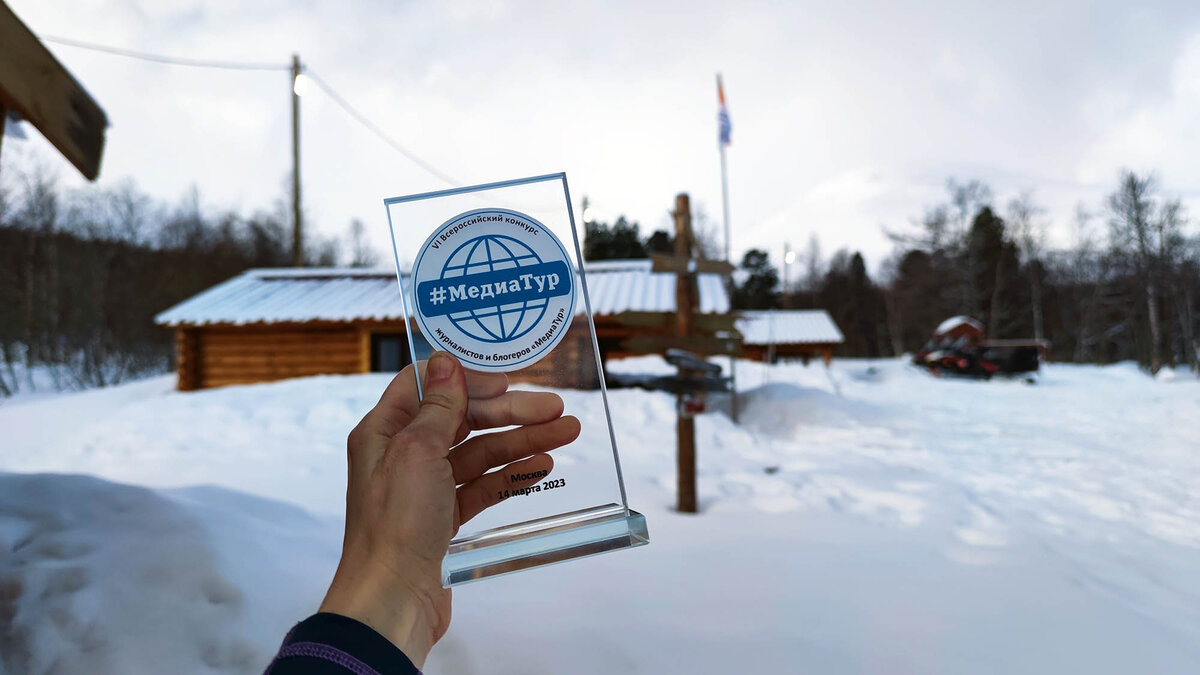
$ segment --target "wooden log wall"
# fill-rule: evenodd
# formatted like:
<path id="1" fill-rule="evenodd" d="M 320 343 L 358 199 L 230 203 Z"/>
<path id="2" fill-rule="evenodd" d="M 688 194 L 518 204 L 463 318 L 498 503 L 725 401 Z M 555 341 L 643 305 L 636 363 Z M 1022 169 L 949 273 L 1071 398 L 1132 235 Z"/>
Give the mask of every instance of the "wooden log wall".
<path id="1" fill-rule="evenodd" d="M 297 327 L 264 329 L 240 328 L 215 328 L 198 330 L 196 343 L 199 388 L 272 381 L 321 374 L 346 374 L 362 372 L 361 336 L 353 325 L 312 328 Z"/>
<path id="2" fill-rule="evenodd" d="M 586 321 L 577 317 L 567 334 L 551 353 L 530 367 L 517 371 L 508 373 L 510 381 L 531 383 L 539 385 L 581 389 L 599 389 L 599 378 L 596 371 L 594 352 Z"/>
<path id="3" fill-rule="evenodd" d="M 176 329 L 178 389 L 187 390 L 263 382 L 322 374 L 350 374 L 370 371 L 370 337 L 372 333 L 403 333 L 403 322 L 365 322 L 358 324 L 345 323 L 299 324 L 255 326 L 187 326 Z M 599 385 L 591 339 L 586 322 L 577 319 L 561 342 L 551 354 L 529 368 L 509 374 L 511 381 L 583 389 L 598 389 Z"/>

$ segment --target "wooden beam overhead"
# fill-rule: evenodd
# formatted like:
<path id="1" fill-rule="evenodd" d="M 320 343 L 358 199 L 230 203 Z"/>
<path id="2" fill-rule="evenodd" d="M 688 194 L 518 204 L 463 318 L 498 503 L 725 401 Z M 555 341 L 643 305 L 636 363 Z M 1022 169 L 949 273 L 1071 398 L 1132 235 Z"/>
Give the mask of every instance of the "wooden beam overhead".
<path id="1" fill-rule="evenodd" d="M 4 2 L 0 0 L 0 107 L 12 110 L 36 127 L 89 181 L 98 178 L 108 122 L 105 113 L 96 102 Z"/>

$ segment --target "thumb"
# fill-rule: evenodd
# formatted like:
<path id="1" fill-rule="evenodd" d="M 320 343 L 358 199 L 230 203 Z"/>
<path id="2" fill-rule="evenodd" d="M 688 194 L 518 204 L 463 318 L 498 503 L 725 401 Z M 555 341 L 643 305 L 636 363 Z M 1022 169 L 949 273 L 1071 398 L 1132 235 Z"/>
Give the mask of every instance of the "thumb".
<path id="1" fill-rule="evenodd" d="M 418 413 L 411 423 L 400 433 L 409 452 L 420 453 L 425 456 L 446 457 L 455 440 L 456 433 L 464 421 L 468 402 L 468 395 L 463 367 L 450 353 L 438 351 L 433 354 L 426 365 L 422 396 Z"/>

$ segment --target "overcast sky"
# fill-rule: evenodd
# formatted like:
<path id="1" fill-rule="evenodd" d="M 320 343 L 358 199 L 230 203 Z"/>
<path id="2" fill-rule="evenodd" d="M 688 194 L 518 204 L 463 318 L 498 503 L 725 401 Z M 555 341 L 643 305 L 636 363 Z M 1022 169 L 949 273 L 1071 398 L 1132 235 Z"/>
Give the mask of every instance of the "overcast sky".
<path id="1" fill-rule="evenodd" d="M 576 204 L 587 194 L 603 220 L 625 213 L 648 231 L 666 226 L 674 194 L 684 190 L 719 224 L 721 207 L 714 75 L 723 73 L 733 130 L 729 169 L 734 251 L 766 247 L 778 261 L 785 240 L 800 248 L 816 232 L 827 254 L 842 246 L 862 250 L 874 268 L 891 249 L 880 226 L 898 229 L 943 197 L 946 177 L 983 179 L 1002 201 L 1027 188 L 1049 209 L 1053 239 L 1065 243 L 1078 201 L 1097 208 L 1122 167 L 1158 171 L 1167 194 L 1183 197 L 1200 218 L 1200 2 L 1173 2 L 865 2 L 661 2 L 613 0 L 598 3 L 477 1 L 445 2 L 254 0 L 6 0 L 34 32 L 171 55 L 287 64 L 293 52 L 343 96 L 410 150 L 464 184 L 565 170 Z M 280 200 L 290 167 L 290 79 L 285 72 L 246 73 L 163 66 L 56 45 L 48 45 L 104 107 L 111 121 L 100 183 L 133 178 L 142 190 L 174 203 L 195 183 L 206 206 L 253 211 Z M 375 138 L 318 90 L 302 99 L 302 174 L 309 221 L 323 234 L 344 234 L 352 218 L 363 219 L 381 251 L 388 241 L 382 199 L 447 186 Z M 65 184 L 81 182 L 66 161 L 55 160 Z M 37 152 L 46 143 L 35 138 L 21 152 Z"/>

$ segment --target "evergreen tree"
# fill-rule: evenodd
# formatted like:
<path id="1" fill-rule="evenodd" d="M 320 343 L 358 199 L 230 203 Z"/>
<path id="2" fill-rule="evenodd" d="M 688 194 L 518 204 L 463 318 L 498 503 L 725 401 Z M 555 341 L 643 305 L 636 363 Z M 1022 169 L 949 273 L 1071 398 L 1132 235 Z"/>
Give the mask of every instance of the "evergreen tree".
<path id="1" fill-rule="evenodd" d="M 735 309 L 770 309 L 778 307 L 780 298 L 778 287 L 780 278 L 777 270 L 770 262 L 767 252 L 760 249 L 750 249 L 744 255 L 740 268 L 746 272 L 744 281 L 739 285 L 735 286 L 733 294 L 733 305 Z"/>
<path id="2" fill-rule="evenodd" d="M 620 216 L 613 225 L 597 222 L 587 223 L 585 233 L 584 256 L 586 260 L 643 259 L 648 257 L 645 245 L 639 237 L 639 224 L 627 220 L 624 216 Z"/>
<path id="3" fill-rule="evenodd" d="M 648 254 L 655 254 L 672 255 L 674 252 L 674 240 L 673 236 L 663 229 L 658 229 L 645 241 L 645 248 Z"/>
<path id="4" fill-rule="evenodd" d="M 844 250 L 837 252 L 830 262 L 829 269 L 820 284 L 818 295 L 820 307 L 827 310 L 844 334 L 845 342 L 842 348 L 845 354 L 857 356 L 876 357 L 882 355 L 886 315 L 883 293 L 870 279 L 861 253 L 856 252 L 852 255 Z"/>
<path id="5" fill-rule="evenodd" d="M 966 255 L 971 259 L 968 267 L 974 275 L 970 285 L 976 295 L 971 300 L 971 305 L 978 308 L 978 315 L 973 318 L 983 321 L 988 338 L 1015 337 L 1015 328 L 1024 317 L 1022 310 L 1021 291 L 1016 282 L 1019 276 L 1019 259 L 1016 244 L 1006 236 L 1005 222 L 986 205 L 979 210 L 973 221 L 968 235 Z"/>

